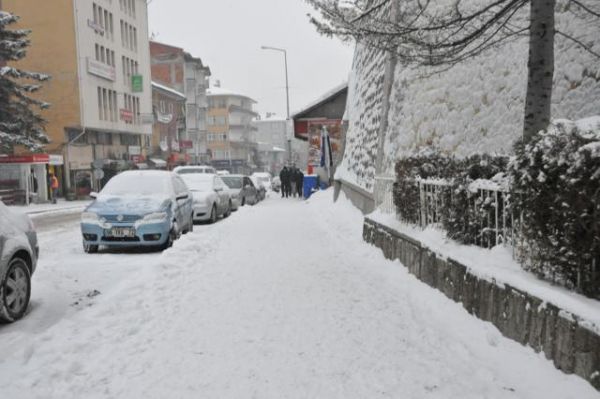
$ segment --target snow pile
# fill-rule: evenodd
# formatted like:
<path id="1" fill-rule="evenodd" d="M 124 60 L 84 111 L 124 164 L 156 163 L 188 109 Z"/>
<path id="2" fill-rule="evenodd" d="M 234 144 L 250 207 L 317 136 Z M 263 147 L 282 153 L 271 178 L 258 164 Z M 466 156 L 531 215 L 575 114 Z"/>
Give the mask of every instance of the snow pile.
<path id="1" fill-rule="evenodd" d="M 344 198 L 332 205 L 332 190 L 318 193 L 308 201 L 270 198 L 253 207 L 245 207 L 215 225 L 199 226 L 162 254 L 130 251 L 84 255 L 77 224 L 64 225 L 40 237 L 43 255 L 34 280 L 33 306 L 26 318 L 14 325 L 0 327 L 0 397 L 25 398 L 299 398 L 316 397 L 332 399 L 367 398 L 509 398 L 580 399 L 597 398 L 597 392 L 582 379 L 559 372 L 544 357 L 503 337 L 492 325 L 473 318 L 462 307 L 415 279 L 397 262 L 386 261 L 380 251 L 361 241 L 362 215 Z"/>
<path id="2" fill-rule="evenodd" d="M 372 191 L 373 180 L 375 175 L 375 158 L 377 154 L 377 140 L 382 109 L 382 93 L 383 89 L 385 57 L 381 51 L 366 48 L 358 43 L 355 53 L 352 70 L 348 85 L 349 89 L 345 118 L 349 123 L 346 138 L 344 156 L 336 171 L 335 178 L 351 182 L 367 190 Z"/>

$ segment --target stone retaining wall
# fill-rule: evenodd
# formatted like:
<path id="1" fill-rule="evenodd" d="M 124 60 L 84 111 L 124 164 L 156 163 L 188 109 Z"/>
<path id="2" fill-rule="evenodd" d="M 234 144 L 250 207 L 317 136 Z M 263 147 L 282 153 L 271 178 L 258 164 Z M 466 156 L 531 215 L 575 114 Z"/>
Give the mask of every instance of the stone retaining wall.
<path id="1" fill-rule="evenodd" d="M 600 336 L 579 323 L 578 317 L 538 298 L 508 285 L 487 281 L 469 272 L 465 266 L 451 259 L 444 258 L 425 247 L 419 242 L 388 227 L 366 218 L 364 223 L 363 236 L 364 240 L 380 248 L 386 258 L 393 260 L 398 259 L 414 275 L 420 280 L 444 293 L 447 297 L 462 304 L 468 312 L 482 320 L 492 322 L 503 335 L 520 343 L 531 347 L 537 352 L 543 352 L 548 359 L 553 361 L 556 368 L 568 374 L 575 374 L 589 381 L 600 392 Z"/>

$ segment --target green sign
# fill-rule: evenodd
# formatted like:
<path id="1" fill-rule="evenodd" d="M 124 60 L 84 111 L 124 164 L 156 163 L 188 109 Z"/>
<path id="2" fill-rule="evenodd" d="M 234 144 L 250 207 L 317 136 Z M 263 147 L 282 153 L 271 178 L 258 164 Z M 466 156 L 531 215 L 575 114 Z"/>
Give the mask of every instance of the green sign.
<path id="1" fill-rule="evenodd" d="M 135 92 L 142 92 L 143 90 L 143 76 L 141 75 L 132 75 L 132 91 Z"/>

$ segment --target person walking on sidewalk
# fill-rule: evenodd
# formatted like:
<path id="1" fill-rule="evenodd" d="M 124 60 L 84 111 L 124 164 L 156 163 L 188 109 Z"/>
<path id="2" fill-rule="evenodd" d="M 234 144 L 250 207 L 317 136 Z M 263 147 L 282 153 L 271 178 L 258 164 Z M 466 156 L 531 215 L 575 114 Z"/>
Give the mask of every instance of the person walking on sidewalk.
<path id="1" fill-rule="evenodd" d="M 289 190 L 288 192 L 289 186 L 290 175 L 286 166 L 284 166 L 280 173 L 281 189 L 282 198 L 290 196 L 289 195 Z"/>
<path id="2" fill-rule="evenodd" d="M 295 184 L 296 182 L 296 189 L 300 198 L 302 199 L 303 197 L 303 183 L 304 175 L 300 169 L 296 169 L 295 176 L 296 174 Z"/>
<path id="3" fill-rule="evenodd" d="M 51 173 L 50 176 L 49 180 L 50 186 L 51 191 L 52 203 L 56 204 L 58 195 L 59 184 L 58 180 L 55 175 Z"/>

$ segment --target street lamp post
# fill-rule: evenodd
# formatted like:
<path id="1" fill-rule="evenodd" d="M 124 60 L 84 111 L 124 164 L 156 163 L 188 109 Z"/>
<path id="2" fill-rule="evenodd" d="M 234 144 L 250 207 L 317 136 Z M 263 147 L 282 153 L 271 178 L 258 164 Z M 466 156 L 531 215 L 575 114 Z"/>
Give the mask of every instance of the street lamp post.
<path id="1" fill-rule="evenodd" d="M 287 52 L 285 49 L 267 46 L 261 46 L 261 49 L 266 50 L 271 50 L 283 53 L 284 57 L 285 72 L 286 88 L 286 103 L 287 117 L 287 121 L 289 121 L 290 117 L 289 89 L 288 73 L 287 58 Z M 291 165 L 292 161 L 291 138 L 287 136 L 288 147 L 288 161 Z M 286 124 L 286 130 L 288 129 Z M 286 135 L 287 135 L 287 131 L 286 131 Z"/>

